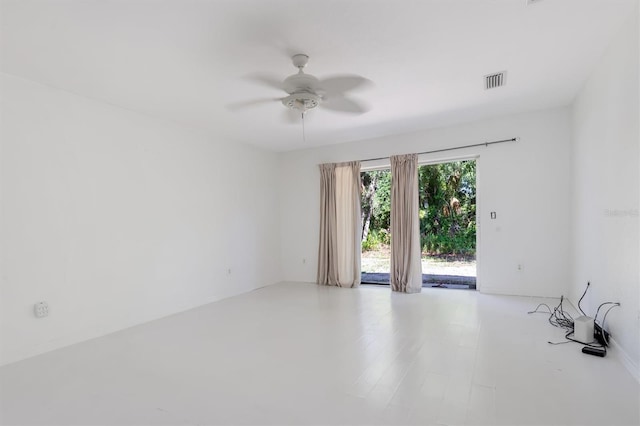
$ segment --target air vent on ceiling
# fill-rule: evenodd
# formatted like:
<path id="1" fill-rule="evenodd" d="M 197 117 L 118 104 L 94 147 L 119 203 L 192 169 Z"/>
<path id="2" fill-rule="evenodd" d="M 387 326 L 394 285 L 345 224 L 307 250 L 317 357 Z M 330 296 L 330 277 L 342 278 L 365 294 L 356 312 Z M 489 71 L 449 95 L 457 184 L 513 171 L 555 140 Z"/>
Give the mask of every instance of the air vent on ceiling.
<path id="1" fill-rule="evenodd" d="M 503 86 L 506 84 L 506 70 L 501 72 L 495 73 L 484 76 L 485 81 L 484 84 L 486 89 L 491 89 Z"/>

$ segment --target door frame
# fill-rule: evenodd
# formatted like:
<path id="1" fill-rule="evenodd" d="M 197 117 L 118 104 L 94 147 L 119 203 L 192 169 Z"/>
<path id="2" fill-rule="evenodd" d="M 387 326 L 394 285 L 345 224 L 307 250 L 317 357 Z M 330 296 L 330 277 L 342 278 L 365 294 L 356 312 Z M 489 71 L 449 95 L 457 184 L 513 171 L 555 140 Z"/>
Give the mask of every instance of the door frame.
<path id="1" fill-rule="evenodd" d="M 481 187 L 480 183 L 481 169 L 481 158 L 480 154 L 471 154 L 455 156 L 433 156 L 433 154 L 419 154 L 417 166 L 430 165 L 446 163 L 458 161 L 476 161 L 476 291 L 481 292 L 482 288 L 481 257 L 481 235 L 482 231 L 481 220 Z M 363 162 L 361 168 L 361 172 L 378 170 L 391 169 L 390 158 L 381 159 Z"/>
<path id="2" fill-rule="evenodd" d="M 481 292 L 482 287 L 481 272 L 481 230 L 482 230 L 480 218 L 481 206 L 481 202 L 480 167 L 481 163 L 479 154 L 472 154 L 459 156 L 433 157 L 429 157 L 429 154 L 421 154 L 418 158 L 418 167 L 426 165 L 433 165 L 461 161 L 475 161 L 476 163 L 476 219 L 476 291 Z"/>

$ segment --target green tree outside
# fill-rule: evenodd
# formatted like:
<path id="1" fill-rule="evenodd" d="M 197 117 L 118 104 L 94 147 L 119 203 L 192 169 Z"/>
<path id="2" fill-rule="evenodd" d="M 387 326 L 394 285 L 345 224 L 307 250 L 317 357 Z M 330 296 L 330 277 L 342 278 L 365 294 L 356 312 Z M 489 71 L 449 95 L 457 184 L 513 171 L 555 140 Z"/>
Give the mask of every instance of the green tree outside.
<path id="1" fill-rule="evenodd" d="M 423 253 L 429 255 L 452 255 L 475 256 L 476 246 L 476 162 L 470 160 L 420 166 L 418 170 L 421 244 Z M 390 241 L 390 200 L 391 174 L 388 170 L 362 172 L 362 189 L 361 193 L 362 215 L 362 251 L 377 250 L 380 246 L 388 245 Z"/>

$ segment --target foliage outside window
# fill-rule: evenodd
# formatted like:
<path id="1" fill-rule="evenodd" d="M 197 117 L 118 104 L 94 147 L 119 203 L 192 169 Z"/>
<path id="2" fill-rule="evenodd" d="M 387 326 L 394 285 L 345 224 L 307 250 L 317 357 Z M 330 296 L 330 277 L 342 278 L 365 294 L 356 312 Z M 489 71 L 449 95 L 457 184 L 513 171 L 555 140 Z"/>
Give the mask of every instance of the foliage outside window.
<path id="1" fill-rule="evenodd" d="M 433 255 L 457 255 L 474 256 L 476 249 L 476 161 L 459 161 L 447 163 L 419 166 L 419 190 L 421 246 L 424 254 Z M 390 243 L 390 198 L 391 174 L 389 170 L 362 171 L 362 189 L 361 193 L 362 211 L 362 251 L 375 250 Z"/>

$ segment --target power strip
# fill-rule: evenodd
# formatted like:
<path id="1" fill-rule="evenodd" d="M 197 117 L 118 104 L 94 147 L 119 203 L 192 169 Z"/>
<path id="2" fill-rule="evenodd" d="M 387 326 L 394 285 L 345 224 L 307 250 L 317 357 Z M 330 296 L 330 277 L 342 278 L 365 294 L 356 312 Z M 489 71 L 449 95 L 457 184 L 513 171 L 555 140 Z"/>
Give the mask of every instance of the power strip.
<path id="1" fill-rule="evenodd" d="M 606 349 L 604 348 L 591 347 L 589 346 L 585 346 L 582 348 L 582 352 L 586 354 L 602 357 L 606 356 Z"/>

